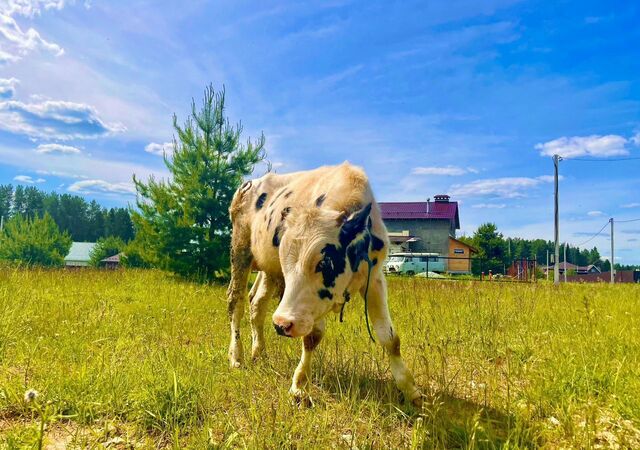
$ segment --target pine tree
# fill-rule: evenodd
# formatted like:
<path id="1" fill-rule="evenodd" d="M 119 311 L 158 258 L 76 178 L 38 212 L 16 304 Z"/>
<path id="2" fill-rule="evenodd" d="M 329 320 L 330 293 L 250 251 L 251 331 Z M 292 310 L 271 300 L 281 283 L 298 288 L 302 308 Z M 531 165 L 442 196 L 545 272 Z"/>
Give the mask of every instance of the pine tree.
<path id="1" fill-rule="evenodd" d="M 131 211 L 139 240 L 144 242 L 148 252 L 144 259 L 152 261 L 164 268 L 185 276 L 211 278 L 228 267 L 228 259 L 231 227 L 228 210 L 233 194 L 244 178 L 252 172 L 256 164 L 264 159 L 264 136 L 254 142 L 241 143 L 242 124 L 232 126 L 226 116 L 225 105 L 225 90 L 216 93 L 210 85 L 205 91 L 202 106 L 198 111 L 193 100 L 190 115 L 183 126 L 179 126 L 175 114 L 173 120 L 175 132 L 173 155 L 165 155 L 165 163 L 173 177 L 169 180 L 157 180 L 152 177 L 146 183 L 134 178 L 138 196 L 137 205 L 140 211 Z"/>
<path id="2" fill-rule="evenodd" d="M 32 266 L 61 266 L 64 258 L 68 254 L 72 241 L 67 232 L 62 234 L 50 215 L 46 214 L 42 218 L 36 217 L 32 219 L 26 218 L 21 215 L 16 215 L 9 220 L 0 236 L 0 259 Z"/>

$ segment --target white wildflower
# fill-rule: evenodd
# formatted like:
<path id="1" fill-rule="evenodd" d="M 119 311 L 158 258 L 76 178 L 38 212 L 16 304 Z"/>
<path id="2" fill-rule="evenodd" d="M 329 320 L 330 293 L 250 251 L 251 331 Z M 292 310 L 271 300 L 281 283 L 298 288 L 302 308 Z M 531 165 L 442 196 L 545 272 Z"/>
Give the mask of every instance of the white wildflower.
<path id="1" fill-rule="evenodd" d="M 37 399 L 37 398 L 39 394 L 35 389 L 30 389 L 26 391 L 24 395 L 24 399 L 25 403 L 29 403 Z"/>

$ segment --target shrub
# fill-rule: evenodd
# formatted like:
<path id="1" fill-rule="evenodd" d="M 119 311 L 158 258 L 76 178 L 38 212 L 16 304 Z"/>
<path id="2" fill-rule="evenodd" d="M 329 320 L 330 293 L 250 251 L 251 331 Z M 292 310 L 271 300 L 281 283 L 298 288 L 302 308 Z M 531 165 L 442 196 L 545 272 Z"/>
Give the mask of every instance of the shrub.
<path id="1" fill-rule="evenodd" d="M 6 227 L 0 235 L 0 259 L 29 266 L 42 266 L 47 267 L 63 265 L 65 256 L 69 253 L 72 242 L 71 238 L 67 232 L 61 233 L 57 225 L 49 214 L 45 213 L 44 217 L 37 217 L 30 219 L 17 215 L 13 217 L 6 223 Z"/>

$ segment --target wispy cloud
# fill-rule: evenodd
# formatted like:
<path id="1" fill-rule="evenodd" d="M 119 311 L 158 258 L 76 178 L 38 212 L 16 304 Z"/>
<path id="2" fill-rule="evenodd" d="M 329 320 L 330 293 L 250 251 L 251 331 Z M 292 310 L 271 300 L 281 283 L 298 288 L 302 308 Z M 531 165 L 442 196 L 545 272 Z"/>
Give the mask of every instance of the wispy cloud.
<path id="1" fill-rule="evenodd" d="M 152 142 L 145 146 L 145 151 L 152 154 L 160 156 L 167 155 L 171 155 L 173 152 L 173 142 L 166 142 L 162 144 Z"/>
<path id="2" fill-rule="evenodd" d="M 13 78 L 14 77 L 6 79 L 0 78 L 0 99 L 7 99 L 12 98 L 15 94 L 16 87 L 20 80 Z"/>
<path id="3" fill-rule="evenodd" d="M 52 139 L 64 140 L 94 138 L 124 131 L 124 127 L 119 124 L 107 124 L 99 117 L 97 111 L 92 107 L 86 104 L 51 100 L 29 103 L 19 101 L 9 100 L 0 103 L 0 129 L 13 133 L 25 135 L 31 138 Z"/>
<path id="4" fill-rule="evenodd" d="M 49 144 L 41 144 L 36 148 L 35 152 L 41 154 L 77 154 L 81 153 L 81 150 L 77 148 L 72 146 L 53 143 Z"/>
<path id="5" fill-rule="evenodd" d="M 484 179 L 478 180 L 465 184 L 457 184 L 452 186 L 450 194 L 457 197 L 483 197 L 481 196 L 504 198 L 519 198 L 527 196 L 527 191 L 545 183 L 553 182 L 553 177 L 544 175 L 536 178 L 524 177 L 507 177 L 491 179 Z"/>
<path id="6" fill-rule="evenodd" d="M 35 179 L 30 176 L 26 175 L 18 175 L 13 178 L 13 180 L 22 183 L 29 184 L 44 183 L 46 180 L 42 178 L 37 178 Z"/>
<path id="7" fill-rule="evenodd" d="M 481 209 L 504 209 L 507 205 L 503 203 L 498 204 L 494 203 L 478 203 L 480 204 L 475 204 L 471 205 L 472 208 Z"/>
<path id="8" fill-rule="evenodd" d="M 601 217 L 605 215 L 604 211 L 594 210 L 592 211 L 587 212 L 587 216 L 592 217 Z"/>
<path id="9" fill-rule="evenodd" d="M 415 175 L 432 175 L 455 176 L 460 176 L 469 173 L 478 173 L 478 170 L 472 167 L 462 167 L 449 165 L 449 166 L 416 167 L 412 169 L 411 173 Z"/>
<path id="10" fill-rule="evenodd" d="M 5 0 L 0 3 L 0 55 L 0 63 L 14 62 L 31 52 L 43 50 L 57 56 L 64 54 L 64 50 L 60 46 L 41 37 L 39 32 L 33 28 L 23 30 L 14 18 L 15 15 L 32 16 L 39 14 L 44 9 L 49 9 L 54 8 L 59 9 L 64 6 L 65 1 L 33 1 L 25 0 L 21 1 Z"/>
<path id="11" fill-rule="evenodd" d="M 118 194 L 133 195 L 136 193 L 135 186 L 131 183 L 111 183 L 103 180 L 95 179 L 85 180 L 75 182 L 68 187 L 68 191 L 77 193 L 88 194 Z"/>
<path id="12" fill-rule="evenodd" d="M 621 205 L 621 208 L 629 209 L 634 208 L 638 208 L 640 207 L 640 203 L 636 202 L 632 202 L 634 203 L 630 203 Z"/>
<path id="13" fill-rule="evenodd" d="M 572 158 L 584 156 L 599 157 L 608 157 L 628 155 L 629 151 L 625 146 L 631 141 L 619 135 L 592 135 L 581 137 L 563 137 L 543 143 L 536 144 L 535 148 L 540 151 L 540 156 L 552 156 L 557 154 L 565 158 Z"/>

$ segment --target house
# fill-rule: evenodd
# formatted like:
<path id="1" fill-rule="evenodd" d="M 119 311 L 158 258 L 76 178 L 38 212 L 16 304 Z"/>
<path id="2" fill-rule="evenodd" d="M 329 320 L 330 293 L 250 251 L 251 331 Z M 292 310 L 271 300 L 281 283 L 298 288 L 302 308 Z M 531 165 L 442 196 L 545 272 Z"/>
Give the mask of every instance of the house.
<path id="1" fill-rule="evenodd" d="M 90 254 L 97 243 L 83 242 L 73 242 L 68 255 L 64 258 L 64 262 L 66 267 L 85 267 L 89 266 L 90 258 L 91 260 Z"/>
<path id="2" fill-rule="evenodd" d="M 463 242 L 453 237 L 449 236 L 449 243 L 448 262 L 447 272 L 454 274 L 470 274 L 472 270 L 472 259 L 473 255 L 478 253 L 478 250 L 470 245 Z"/>
<path id="3" fill-rule="evenodd" d="M 109 269 L 116 269 L 120 267 L 121 259 L 122 256 L 124 256 L 122 252 L 117 254 L 103 259 L 100 262 L 101 267 L 103 267 Z"/>
<path id="4" fill-rule="evenodd" d="M 379 202 L 383 220 L 389 233 L 390 244 L 390 253 L 411 252 L 437 253 L 442 256 L 447 256 L 453 251 L 453 255 L 471 257 L 471 248 L 456 240 L 456 230 L 460 229 L 458 203 L 450 200 L 449 195 L 436 195 L 434 201 L 418 202 Z M 466 266 L 455 265 L 451 268 L 457 273 L 465 269 L 470 269 L 470 264 Z M 456 249 L 465 253 L 455 253 Z M 450 270 L 446 263 L 446 269 Z"/>
<path id="5" fill-rule="evenodd" d="M 559 272 L 562 276 L 566 269 L 567 275 L 572 274 L 582 275 L 589 274 L 598 274 L 602 271 L 596 266 L 592 264 L 587 266 L 578 266 L 568 262 L 560 262 L 559 265 Z M 554 264 L 541 268 L 546 275 L 547 272 L 552 273 L 554 269 Z"/>

